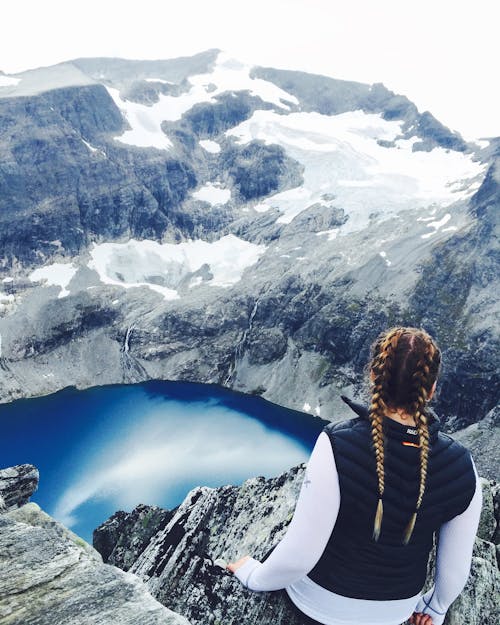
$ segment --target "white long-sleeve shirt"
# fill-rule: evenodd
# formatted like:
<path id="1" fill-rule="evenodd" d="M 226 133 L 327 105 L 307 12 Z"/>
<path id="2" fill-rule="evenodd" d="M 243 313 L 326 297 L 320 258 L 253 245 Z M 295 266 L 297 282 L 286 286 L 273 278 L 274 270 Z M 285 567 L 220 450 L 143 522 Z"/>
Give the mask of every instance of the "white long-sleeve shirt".
<path id="1" fill-rule="evenodd" d="M 438 537 L 435 584 L 428 593 L 404 599 L 379 601 L 351 598 L 336 594 L 315 583 L 307 575 L 319 560 L 326 546 L 336 521 L 340 505 L 340 489 L 333 451 L 328 435 L 321 431 L 309 458 L 293 516 L 286 533 L 265 561 L 261 562 L 251 557 L 233 573 L 248 588 L 255 591 L 268 591 L 284 589 L 298 608 L 312 618 L 326 625 L 399 625 L 415 611 L 423 612 L 431 615 L 434 625 L 441 625 L 448 608 L 460 593 L 466 582 L 470 569 L 474 540 L 477 530 L 482 502 L 482 492 L 475 465 L 476 483 L 475 493 L 467 509 L 462 513 L 441 526 Z"/>

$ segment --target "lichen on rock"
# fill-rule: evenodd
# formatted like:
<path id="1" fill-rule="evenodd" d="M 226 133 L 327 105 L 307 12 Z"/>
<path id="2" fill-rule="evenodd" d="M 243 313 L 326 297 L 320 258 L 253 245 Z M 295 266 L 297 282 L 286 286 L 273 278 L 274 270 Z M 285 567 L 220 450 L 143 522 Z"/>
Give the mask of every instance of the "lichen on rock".
<path id="1" fill-rule="evenodd" d="M 225 486 L 217 488 L 198 487 L 190 491 L 183 502 L 173 510 L 169 521 L 155 533 L 148 527 L 152 539 L 139 554 L 137 550 L 137 535 L 131 528 L 138 527 L 138 536 L 142 535 L 141 522 L 146 510 L 143 505 L 128 513 L 119 512 L 122 526 L 128 530 L 116 534 L 116 515 L 99 527 L 95 534 L 101 542 L 108 533 L 108 560 L 120 566 L 123 561 L 143 579 L 154 596 L 170 608 L 185 615 L 195 625 L 220 622 L 226 625 L 299 625 L 296 614 L 292 612 L 280 592 L 254 592 L 244 587 L 230 574 L 213 565 L 214 558 L 221 557 L 227 561 L 234 561 L 248 553 L 258 560 L 282 538 L 291 519 L 304 474 L 305 465 L 301 464 L 273 478 L 255 477 L 247 480 L 240 486 Z M 482 478 L 485 503 L 475 544 L 470 576 L 464 590 L 448 612 L 446 625 L 498 625 L 498 608 L 495 591 L 500 579 L 494 541 L 498 536 L 499 513 L 494 503 L 498 498 L 498 486 L 493 482 Z M 428 564 L 431 577 L 434 563 L 434 554 Z M 157 518 L 158 510 L 152 507 L 151 511 Z M 136 560 L 130 565 L 131 553 Z"/>
<path id="2" fill-rule="evenodd" d="M 0 515 L 0 622 L 4 625 L 129 625 L 190 625 L 187 619 L 173 612 L 154 599 L 138 577 L 103 562 L 100 554 L 90 545 L 40 509 L 39 505 L 26 501 L 38 485 L 38 471 L 31 465 L 20 465 L 0 470 L 0 494 L 9 504 Z"/>

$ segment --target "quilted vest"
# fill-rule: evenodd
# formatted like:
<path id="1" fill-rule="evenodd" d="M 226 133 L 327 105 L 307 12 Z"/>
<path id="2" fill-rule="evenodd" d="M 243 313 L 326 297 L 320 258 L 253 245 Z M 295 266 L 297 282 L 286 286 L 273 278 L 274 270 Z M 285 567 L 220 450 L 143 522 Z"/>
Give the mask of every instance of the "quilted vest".
<path id="1" fill-rule="evenodd" d="M 338 517 L 322 556 L 307 576 L 314 582 L 340 595 L 359 599 L 388 600 L 408 598 L 418 594 L 425 584 L 429 554 L 433 544 L 433 536 L 442 524 L 461 513 L 468 507 L 475 490 L 475 475 L 470 455 L 467 449 L 439 430 L 439 420 L 433 411 L 427 407 L 430 441 L 426 488 L 409 544 L 403 544 L 404 530 L 415 509 L 420 481 L 419 437 L 416 429 L 387 418 L 383 421 L 385 448 L 384 460 L 385 484 L 383 499 L 384 510 L 381 531 L 378 541 L 373 540 L 373 523 L 378 500 L 378 484 L 368 411 L 366 407 L 343 398 L 358 413 L 358 417 L 339 424 L 329 424 L 322 429 L 330 438 L 339 477 L 341 501 Z"/>

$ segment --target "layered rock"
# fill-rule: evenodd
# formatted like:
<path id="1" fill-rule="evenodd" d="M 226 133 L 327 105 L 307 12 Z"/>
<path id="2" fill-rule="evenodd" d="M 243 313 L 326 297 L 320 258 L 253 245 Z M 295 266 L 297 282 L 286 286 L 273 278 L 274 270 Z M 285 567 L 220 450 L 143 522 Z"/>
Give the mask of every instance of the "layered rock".
<path id="1" fill-rule="evenodd" d="M 296 499 L 304 476 L 304 463 L 274 478 L 255 477 L 246 481 L 240 486 L 226 486 L 217 488 L 199 487 L 190 492 L 180 506 L 161 517 L 157 508 L 149 508 L 150 519 L 157 519 L 156 531 L 148 524 L 149 543 L 145 545 L 144 519 L 148 518 L 148 507 L 140 506 L 130 513 L 118 513 L 94 531 L 94 545 L 105 544 L 108 561 L 135 573 L 143 579 L 154 596 L 168 607 L 186 616 L 194 624 L 214 623 L 256 625 L 300 625 L 280 592 L 254 592 L 245 588 L 232 575 L 212 563 L 219 556 L 233 562 L 247 553 L 260 560 L 283 536 L 292 517 Z M 498 487 L 488 480 L 483 480 L 484 505 L 469 578 L 465 588 L 448 613 L 446 624 L 496 625 L 499 616 L 495 589 L 500 580 L 494 541 L 498 539 L 498 509 L 494 509 L 494 496 L 498 498 Z M 124 529 L 117 532 L 117 523 Z M 142 552 L 137 545 L 143 545 Z"/>
<path id="2" fill-rule="evenodd" d="M 138 577 L 103 562 L 99 553 L 79 537 L 41 510 L 38 504 L 26 501 L 38 485 L 38 472 L 32 465 L 21 465 L 0 470 L 0 494 L 8 506 L 0 515 L 0 620 L 3 625 L 110 625 L 122 624 L 161 625 L 190 625 L 186 619 L 163 606 L 154 599 Z"/>
<path id="3" fill-rule="evenodd" d="M 470 449 L 479 473 L 489 479 L 493 480 L 497 480 L 499 475 L 499 466 L 498 451 L 500 448 L 500 406 L 497 405 L 482 419 L 477 422 L 470 425 L 465 428 L 453 433 L 453 437 L 469 449 Z"/>
<path id="4" fill-rule="evenodd" d="M 30 497 L 38 487 L 39 475 L 38 470 L 33 466 L 28 464 L 24 464 L 2 470 L 0 473 L 0 512 L 4 512 L 18 508 L 28 502 Z"/>

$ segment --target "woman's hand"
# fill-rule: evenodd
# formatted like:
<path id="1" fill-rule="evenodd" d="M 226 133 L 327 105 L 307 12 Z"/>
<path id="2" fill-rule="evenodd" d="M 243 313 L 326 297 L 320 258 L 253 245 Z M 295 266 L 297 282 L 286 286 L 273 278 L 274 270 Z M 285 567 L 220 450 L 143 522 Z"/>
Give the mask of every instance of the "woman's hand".
<path id="1" fill-rule="evenodd" d="M 229 563 L 226 568 L 233 573 L 249 559 L 251 557 L 248 555 L 246 555 L 233 563 Z"/>
<path id="2" fill-rule="evenodd" d="M 433 625 L 433 623 L 432 619 L 430 615 L 417 612 L 414 612 L 412 616 L 410 617 L 409 622 L 413 625 Z"/>

